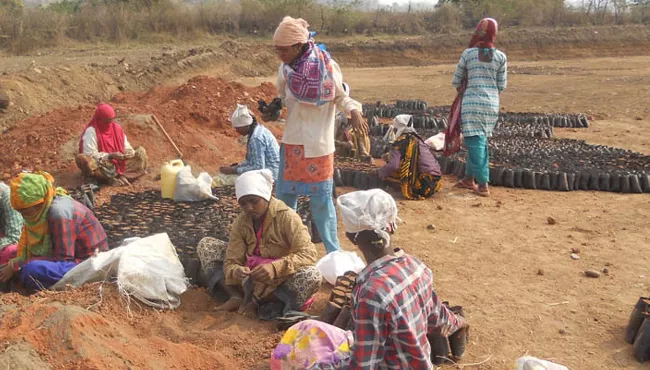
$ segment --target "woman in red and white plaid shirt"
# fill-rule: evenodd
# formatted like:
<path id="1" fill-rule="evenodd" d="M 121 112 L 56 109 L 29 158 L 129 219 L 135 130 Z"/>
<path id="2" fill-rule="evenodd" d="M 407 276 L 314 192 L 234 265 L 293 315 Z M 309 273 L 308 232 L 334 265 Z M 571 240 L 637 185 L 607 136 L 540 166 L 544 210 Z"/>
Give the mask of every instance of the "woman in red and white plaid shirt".
<path id="1" fill-rule="evenodd" d="M 441 303 L 433 289 L 433 276 L 431 271 L 422 261 L 391 246 L 389 231 L 394 230 L 397 217 L 397 207 L 392 197 L 381 189 L 353 192 L 339 197 L 338 204 L 348 237 L 360 249 L 369 265 L 357 277 L 352 299 L 353 332 L 349 333 L 321 322 L 308 320 L 297 324 L 289 330 L 273 354 L 272 365 L 287 364 L 299 361 L 309 369 L 433 369 L 430 345 L 426 334 L 440 333 L 445 337 L 467 326 L 462 317 L 457 316 Z M 335 349 L 329 352 L 326 348 Z"/>

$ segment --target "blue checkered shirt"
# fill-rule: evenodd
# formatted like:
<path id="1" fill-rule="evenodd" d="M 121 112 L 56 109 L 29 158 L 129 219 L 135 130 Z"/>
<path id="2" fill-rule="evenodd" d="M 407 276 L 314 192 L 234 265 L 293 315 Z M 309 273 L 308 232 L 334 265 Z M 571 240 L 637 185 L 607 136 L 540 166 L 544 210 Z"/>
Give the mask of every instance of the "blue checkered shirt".
<path id="1" fill-rule="evenodd" d="M 259 170 L 266 168 L 270 170 L 273 174 L 274 179 L 277 180 L 280 162 L 279 153 L 279 145 L 276 139 L 270 131 L 265 127 L 261 125 L 257 125 L 249 139 L 247 149 L 246 159 L 237 166 L 236 170 L 238 175 L 240 175 L 248 171 Z"/>

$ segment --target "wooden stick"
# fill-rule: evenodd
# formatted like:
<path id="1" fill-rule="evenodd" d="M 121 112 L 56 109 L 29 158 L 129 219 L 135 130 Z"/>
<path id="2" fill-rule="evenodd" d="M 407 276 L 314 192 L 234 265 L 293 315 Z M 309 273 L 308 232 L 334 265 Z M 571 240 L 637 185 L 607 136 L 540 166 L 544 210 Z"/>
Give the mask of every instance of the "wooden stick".
<path id="1" fill-rule="evenodd" d="M 182 153 L 176 145 L 165 129 L 157 118 L 153 113 L 151 116 L 154 121 L 162 131 L 165 136 L 167 139 L 172 145 L 177 153 L 179 159 L 182 159 Z"/>
<path id="2" fill-rule="evenodd" d="M 549 302 L 548 306 L 555 306 L 567 304 L 571 303 L 568 301 L 562 301 L 564 302 L 550 303 Z"/>

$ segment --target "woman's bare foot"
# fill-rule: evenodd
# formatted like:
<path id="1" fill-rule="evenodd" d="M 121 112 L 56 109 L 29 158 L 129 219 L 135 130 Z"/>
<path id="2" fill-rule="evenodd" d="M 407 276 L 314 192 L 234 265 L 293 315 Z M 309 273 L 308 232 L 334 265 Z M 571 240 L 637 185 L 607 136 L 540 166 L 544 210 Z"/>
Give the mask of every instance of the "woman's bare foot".
<path id="1" fill-rule="evenodd" d="M 257 310 L 258 308 L 256 303 L 252 302 L 249 303 L 245 305 L 241 305 L 238 310 L 238 313 L 250 318 L 257 318 L 258 314 L 257 315 Z"/>
<path id="2" fill-rule="evenodd" d="M 487 183 L 485 184 L 479 185 L 477 189 L 474 190 L 476 194 L 480 195 L 478 196 L 488 197 L 490 194 L 489 188 Z"/>
<path id="3" fill-rule="evenodd" d="M 476 185 L 473 178 L 465 178 L 460 181 L 456 183 L 455 187 L 458 188 L 473 190 L 476 190 Z"/>
<path id="4" fill-rule="evenodd" d="M 236 297 L 232 297 L 234 298 L 231 298 L 225 303 L 215 308 L 215 311 L 232 312 L 236 311 L 240 306 L 242 302 L 242 298 Z"/>

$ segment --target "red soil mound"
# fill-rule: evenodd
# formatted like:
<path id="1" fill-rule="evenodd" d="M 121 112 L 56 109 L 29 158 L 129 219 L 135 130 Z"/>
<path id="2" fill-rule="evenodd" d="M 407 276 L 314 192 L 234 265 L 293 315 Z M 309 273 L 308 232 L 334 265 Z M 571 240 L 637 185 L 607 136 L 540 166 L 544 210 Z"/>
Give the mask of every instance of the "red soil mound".
<path id="1" fill-rule="evenodd" d="M 237 103 L 248 105 L 251 110 L 256 111 L 258 99 L 270 100 L 277 94 L 273 84 L 263 84 L 258 87 L 250 88 L 218 78 L 199 76 L 178 87 L 157 87 L 145 93 L 123 93 L 116 96 L 111 103 L 117 111 L 118 119 L 123 125 L 130 142 L 135 146 L 142 145 L 147 149 L 151 169 L 156 172 L 161 164 L 176 157 L 173 147 L 150 117 L 154 113 L 182 152 L 186 162 L 200 169 L 214 173 L 221 164 L 241 160 L 245 152 L 245 147 L 235 140 L 239 135 L 230 127 L 230 116 Z M 42 169 L 52 172 L 75 172 L 74 155 L 78 150 L 79 137 L 94 111 L 93 106 L 80 106 L 76 108 L 62 108 L 40 116 L 32 117 L 18 123 L 5 133 L 0 135 L 0 146 L 2 150 L 0 166 L 4 169 L 0 176 L 5 179 L 21 169 Z M 281 128 L 270 124 L 270 129 L 277 135 L 281 135 Z"/>
<path id="2" fill-rule="evenodd" d="M 131 368 L 200 369 L 248 369 L 267 362 L 271 352 L 281 336 L 271 324 L 248 319 L 236 314 L 213 312 L 215 304 L 203 290 L 191 290 L 182 296 L 182 305 L 176 311 L 158 311 L 131 300 L 129 305 L 117 292 L 114 285 L 97 283 L 67 292 L 43 292 L 31 297 L 24 297 L 14 294 L 0 296 L 3 314 L 0 323 L 0 343 L 15 343 L 22 340 L 54 369 L 127 369 Z"/>

